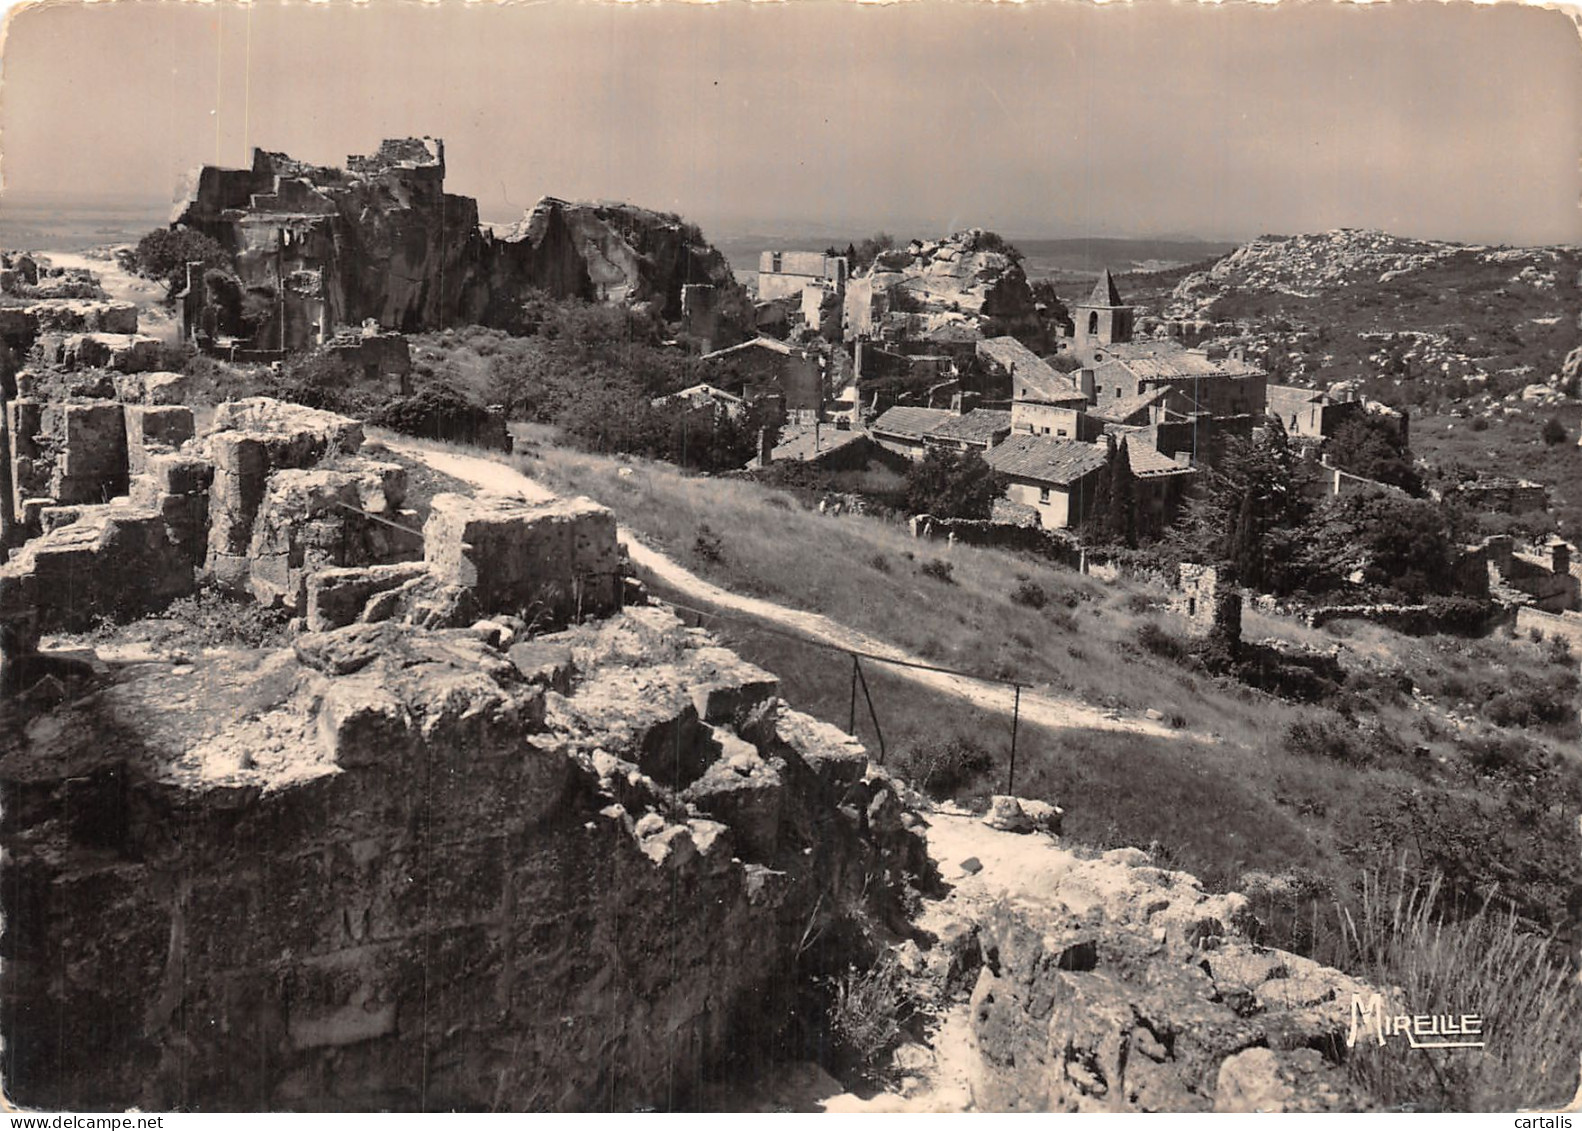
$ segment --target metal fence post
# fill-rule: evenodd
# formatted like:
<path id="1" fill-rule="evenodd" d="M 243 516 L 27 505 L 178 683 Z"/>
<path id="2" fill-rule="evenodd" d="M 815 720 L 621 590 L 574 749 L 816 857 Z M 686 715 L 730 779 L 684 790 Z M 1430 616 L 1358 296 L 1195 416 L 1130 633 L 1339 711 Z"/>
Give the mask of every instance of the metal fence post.
<path id="1" fill-rule="evenodd" d="M 848 730 L 849 734 L 855 735 L 855 722 L 857 689 L 859 670 L 859 661 L 856 655 L 852 653 L 852 668 L 850 692 L 850 704 Z"/>
<path id="2" fill-rule="evenodd" d="M 1021 685 L 1014 685 L 1013 718 L 1007 788 L 1007 794 L 1014 796 L 1014 780 L 1016 761 L 1016 752 L 1019 723 L 1019 706 Z"/>

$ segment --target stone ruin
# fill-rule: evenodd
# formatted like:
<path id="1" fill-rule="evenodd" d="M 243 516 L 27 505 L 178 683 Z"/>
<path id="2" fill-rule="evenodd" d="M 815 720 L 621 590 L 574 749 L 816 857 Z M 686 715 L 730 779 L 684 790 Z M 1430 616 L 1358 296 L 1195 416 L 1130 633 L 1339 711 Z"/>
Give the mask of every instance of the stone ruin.
<path id="1" fill-rule="evenodd" d="M 110 300 L 91 273 L 85 269 L 53 267 L 45 257 L 3 251 L 0 255 L 0 341 L 18 358 L 36 350 L 43 360 L 69 369 L 110 368 L 124 373 L 143 372 L 158 368 L 160 340 L 138 333 L 138 315 L 134 303 Z"/>
<path id="2" fill-rule="evenodd" d="M 508 500 L 441 495 L 424 525 L 406 504 L 406 469 L 362 453 L 363 425 L 347 417 L 257 397 L 221 404 L 204 438 L 195 438 L 192 409 L 169 403 L 181 380 L 176 374 L 121 381 L 118 399 L 17 400 L 9 404 L 15 513 L 28 540 L 0 571 L 0 619 L 25 643 L 45 632 L 86 629 L 97 617 L 143 615 L 195 590 L 201 577 L 308 620 L 318 629 L 377 618 L 408 617 L 431 626 L 462 623 L 480 606 L 501 610 L 541 625 L 556 625 L 615 609 L 625 594 L 610 513 L 585 499 L 530 505 Z"/>
<path id="3" fill-rule="evenodd" d="M 0 800 L 7 814 L 6 959 L 0 970 L 8 1097 L 27 1106 L 166 1109 L 624 1109 L 680 1106 L 726 1067 L 761 1063 L 796 1016 L 803 955 L 856 920 L 903 931 L 902 889 L 928 869 L 917 821 L 854 739 L 783 704 L 776 680 L 656 607 L 627 607 L 613 515 L 590 501 L 437 496 L 420 540 L 397 531 L 379 548 L 374 530 L 408 523 L 399 468 L 363 456 L 357 421 L 256 398 L 221 406 L 209 437 L 150 455 L 126 498 L 65 513 L 0 571 L 0 619 L 48 628 L 159 603 L 150 581 L 212 569 L 270 602 L 305 605 L 309 630 L 281 651 L 223 650 L 173 662 L 93 663 L 92 681 L 41 714 L 15 699 L 0 707 Z M 165 519 L 167 503 L 201 497 L 209 526 L 201 534 Z"/>
<path id="4" fill-rule="evenodd" d="M 1212 566 L 1183 562 L 1179 566 L 1178 590 L 1170 598 L 1168 607 L 1185 619 L 1189 635 L 1201 637 L 1218 636 L 1227 641 L 1233 649 L 1240 644 L 1243 597 L 1239 589 L 1232 585 L 1222 585 L 1218 570 Z"/>

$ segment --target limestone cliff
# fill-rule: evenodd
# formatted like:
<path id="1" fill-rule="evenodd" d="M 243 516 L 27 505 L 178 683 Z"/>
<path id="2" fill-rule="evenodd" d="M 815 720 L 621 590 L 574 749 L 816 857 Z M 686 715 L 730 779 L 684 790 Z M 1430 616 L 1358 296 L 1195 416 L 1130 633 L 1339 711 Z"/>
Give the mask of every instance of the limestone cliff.
<path id="1" fill-rule="evenodd" d="M 235 270 L 259 323 L 255 346 L 266 349 L 300 349 L 320 342 L 336 326 L 372 319 L 387 328 L 414 331 L 472 322 L 509 326 L 528 290 L 615 303 L 641 304 L 667 320 L 681 316 L 681 288 L 688 284 L 711 284 L 721 291 L 722 320 L 740 337 L 751 323 L 751 306 L 722 254 L 681 218 L 625 204 L 573 204 L 547 197 L 504 232 L 480 228 L 476 200 L 444 192 L 444 147 L 438 139 L 386 140 L 375 155 L 350 158 L 346 169 L 312 166 L 281 154 L 258 150 L 248 171 L 206 167 L 195 175 L 173 222 L 214 237 L 233 254 Z"/>

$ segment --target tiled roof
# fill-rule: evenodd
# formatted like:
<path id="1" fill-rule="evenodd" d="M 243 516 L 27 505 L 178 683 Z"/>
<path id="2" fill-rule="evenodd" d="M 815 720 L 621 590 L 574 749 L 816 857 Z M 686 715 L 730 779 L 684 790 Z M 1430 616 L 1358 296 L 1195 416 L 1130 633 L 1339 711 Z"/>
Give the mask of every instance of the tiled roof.
<path id="1" fill-rule="evenodd" d="M 920 439 L 931 434 L 937 427 L 948 419 L 955 419 L 955 414 L 948 410 L 901 406 L 897 406 L 889 409 L 873 422 L 869 431 L 910 438 Z"/>
<path id="2" fill-rule="evenodd" d="M 811 428 L 800 429 L 786 438 L 772 450 L 771 456 L 775 461 L 794 460 L 811 460 L 842 448 L 851 443 L 868 439 L 862 432 L 846 429 L 838 429 L 832 424 L 826 424 L 816 430 Z"/>
<path id="3" fill-rule="evenodd" d="M 1138 394 L 1118 400 L 1107 406 L 1094 410 L 1089 414 L 1104 420 L 1120 424 L 1129 423 L 1134 416 L 1142 412 L 1169 394 L 1170 389 L 1162 387 L 1156 387 Z"/>
<path id="4" fill-rule="evenodd" d="M 1130 437 L 1125 443 L 1130 470 L 1138 478 L 1160 478 L 1175 475 L 1186 475 L 1195 474 L 1195 470 L 1178 462 L 1154 448 L 1143 436 Z"/>
<path id="5" fill-rule="evenodd" d="M 1196 378 L 1238 378 L 1262 374 L 1262 369 L 1234 359 L 1209 359 L 1206 355 L 1191 351 L 1183 351 L 1176 354 L 1157 357 L 1116 358 L 1104 364 L 1120 364 L 1140 380 L 1172 380 Z"/>
<path id="6" fill-rule="evenodd" d="M 1024 388 L 1026 395 L 1021 399 L 1054 404 L 1087 400 L 1074 383 L 1054 369 L 1014 337 L 1004 336 L 978 342 L 977 354 L 988 359 L 1012 376 L 1014 387 Z"/>
<path id="7" fill-rule="evenodd" d="M 963 415 L 953 416 L 937 426 L 930 435 L 934 438 L 966 441 L 977 443 L 992 444 L 998 437 L 1008 434 L 1011 428 L 1011 414 L 1006 411 L 982 409 L 975 409 Z"/>
<path id="8" fill-rule="evenodd" d="M 1021 434 L 1015 434 L 985 454 L 986 461 L 997 470 L 1008 475 L 1067 487 L 1107 464 L 1108 456 L 1104 446 L 1084 442 Z"/>
<path id="9" fill-rule="evenodd" d="M 767 349 L 773 352 L 788 356 L 794 354 L 801 355 L 804 351 L 798 350 L 782 341 L 764 336 L 760 336 L 751 340 L 703 355 L 702 360 L 717 359 L 755 348 Z"/>

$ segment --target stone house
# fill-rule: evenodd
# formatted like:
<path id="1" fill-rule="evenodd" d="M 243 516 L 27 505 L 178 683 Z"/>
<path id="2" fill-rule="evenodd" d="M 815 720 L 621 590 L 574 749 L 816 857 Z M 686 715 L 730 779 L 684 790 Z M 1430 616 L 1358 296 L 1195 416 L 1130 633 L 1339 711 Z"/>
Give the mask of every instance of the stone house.
<path id="1" fill-rule="evenodd" d="M 1208 457 L 1215 445 L 1231 435 L 1250 436 L 1255 421 L 1264 415 L 1267 377 L 1261 369 L 1238 358 L 1210 359 L 1205 352 L 1190 350 L 1168 341 L 1114 345 L 1093 367 L 1095 414 L 1136 411 L 1141 396 L 1161 390 L 1165 394 L 1151 403 L 1159 449 L 1169 454 L 1186 454 L 1195 461 Z"/>
<path id="2" fill-rule="evenodd" d="M 1335 401 L 1323 390 L 1272 384 L 1267 384 L 1265 412 L 1268 417 L 1278 420 L 1291 438 L 1322 438 L 1330 436 L 1343 422 L 1362 410 L 1361 401 Z"/>
<path id="3" fill-rule="evenodd" d="M 1011 423 L 1013 432 L 1073 439 L 1093 439 L 1100 429 L 1086 423 L 1083 418 L 1088 408 L 1088 398 L 1079 387 L 1016 339 L 1007 336 L 981 341 L 977 344 L 977 356 L 985 371 L 1008 382 L 1011 389 Z"/>
<path id="4" fill-rule="evenodd" d="M 764 250 L 760 255 L 758 278 L 758 300 L 763 301 L 781 298 L 794 299 L 801 303 L 804 289 L 810 286 L 827 286 L 837 292 L 844 292 L 849 272 L 845 256 L 832 256 L 819 252 Z"/>
<path id="5" fill-rule="evenodd" d="M 782 397 L 786 415 L 795 418 L 815 418 L 821 413 L 825 399 L 823 373 L 819 358 L 808 351 L 775 339 L 761 336 L 749 341 L 704 355 L 699 362 L 706 382 L 751 402 L 767 394 Z"/>
<path id="6" fill-rule="evenodd" d="M 1049 530 L 1077 526 L 1092 510 L 1095 494 L 1112 456 L 1107 445 L 1014 432 L 1004 442 L 988 450 L 984 457 L 990 466 L 1008 478 L 1006 496 L 1011 502 L 1029 507 L 1037 514 L 1041 525 Z"/>
<path id="7" fill-rule="evenodd" d="M 914 460 L 921 460 L 930 446 L 930 438 L 936 429 L 957 417 L 952 410 L 905 406 L 896 406 L 884 411 L 869 427 L 869 434 L 881 447 Z"/>

